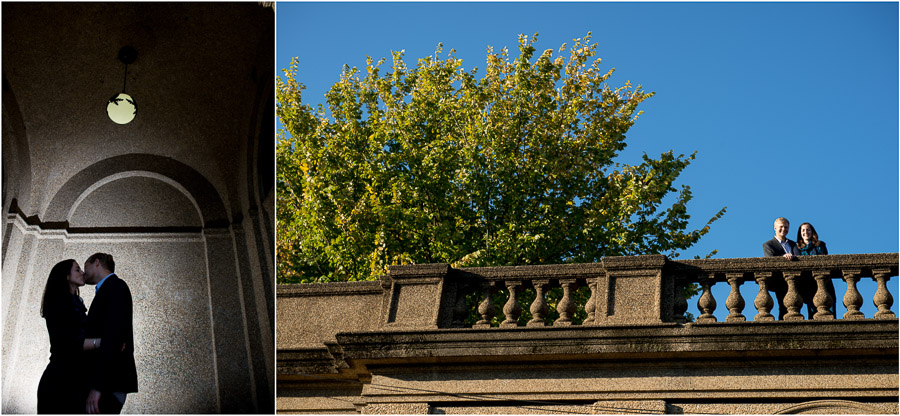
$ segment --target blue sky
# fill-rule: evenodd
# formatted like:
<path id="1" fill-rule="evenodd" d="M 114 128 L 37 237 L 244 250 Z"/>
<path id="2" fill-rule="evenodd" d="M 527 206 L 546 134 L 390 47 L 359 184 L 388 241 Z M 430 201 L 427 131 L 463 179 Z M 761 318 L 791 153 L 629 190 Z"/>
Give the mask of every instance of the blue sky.
<path id="1" fill-rule="evenodd" d="M 628 148 L 619 157 L 620 162 L 637 163 L 644 151 L 653 158 L 670 149 L 686 155 L 698 150 L 697 158 L 681 175 L 675 185 L 689 184 L 695 197 L 688 206 L 693 228 L 699 228 L 724 205 L 729 210 L 700 243 L 682 253 L 681 259 L 718 250 L 717 258 L 762 256 L 762 243 L 773 236 L 773 219 L 783 215 L 793 222 L 789 238 L 795 239 L 798 224 L 811 221 L 832 254 L 898 252 L 898 235 L 898 171 L 898 2 L 887 3 L 581 3 L 335 3 L 279 2 L 276 7 L 276 68 L 287 68 L 292 57 L 300 57 L 299 80 L 307 86 L 303 101 L 314 106 L 325 101 L 323 95 L 338 78 L 343 64 L 364 68 L 366 56 L 390 59 L 391 50 L 405 50 L 405 60 L 411 67 L 418 59 L 432 54 L 439 42 L 463 59 L 465 69 L 484 68 L 486 47 L 508 47 L 512 57 L 517 56 L 517 34 L 539 34 L 536 50 L 553 49 L 591 32 L 604 68 L 615 67 L 611 85 L 621 85 L 629 81 L 657 94 L 642 105 L 643 114 L 628 134 Z M 744 294 L 750 316 L 754 314 L 751 291 Z M 867 304 L 872 302 L 867 288 L 861 288 Z M 894 277 L 892 293 L 897 295 L 897 281 Z"/>

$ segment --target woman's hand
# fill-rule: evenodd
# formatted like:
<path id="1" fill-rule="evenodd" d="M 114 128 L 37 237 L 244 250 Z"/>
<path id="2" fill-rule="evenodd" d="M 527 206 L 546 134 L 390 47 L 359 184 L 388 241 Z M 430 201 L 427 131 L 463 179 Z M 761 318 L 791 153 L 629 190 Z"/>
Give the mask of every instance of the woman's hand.
<path id="1" fill-rule="evenodd" d="M 101 339 L 99 338 L 84 338 L 83 350 L 87 351 L 90 350 L 99 349 L 101 345 Z"/>
<path id="2" fill-rule="evenodd" d="M 100 414 L 99 407 L 99 401 L 101 393 L 99 391 L 92 389 L 89 394 L 86 403 L 86 412 L 89 414 Z"/>
<path id="3" fill-rule="evenodd" d="M 101 346 L 101 338 L 85 338 L 83 346 L 84 351 L 99 349 Z M 123 343 L 120 351 L 124 352 L 126 348 L 127 343 Z"/>

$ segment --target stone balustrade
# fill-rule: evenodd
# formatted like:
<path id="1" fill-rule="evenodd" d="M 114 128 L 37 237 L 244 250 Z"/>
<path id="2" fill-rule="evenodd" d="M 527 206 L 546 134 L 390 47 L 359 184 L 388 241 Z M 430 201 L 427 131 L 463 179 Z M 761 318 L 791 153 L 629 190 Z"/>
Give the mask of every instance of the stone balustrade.
<path id="1" fill-rule="evenodd" d="M 847 310 L 841 318 L 854 320 L 866 319 L 861 310 L 864 300 L 857 288 L 860 279 L 873 279 L 877 284 L 877 289 L 871 301 L 878 309 L 869 319 L 897 319 L 890 309 L 894 301 L 887 284 L 891 277 L 898 275 L 897 254 L 856 254 L 803 257 L 791 262 L 781 258 L 762 258 L 707 260 L 691 260 L 670 262 L 669 272 L 675 280 L 678 288 L 690 283 L 698 283 L 702 288 L 702 294 L 697 302 L 697 308 L 702 314 L 696 319 L 696 323 L 709 323 L 718 321 L 713 314 L 721 300 L 717 301 L 712 295 L 711 286 L 717 283 L 724 283 L 730 286 L 729 294 L 723 303 L 728 312 L 726 322 L 741 322 L 750 320 L 741 313 L 747 301 L 741 294 L 740 287 L 746 283 L 756 284 L 757 294 L 752 301 L 757 312 L 752 321 L 772 321 L 777 319 L 771 312 L 775 303 L 770 293 L 770 286 L 774 283 L 785 283 L 788 289 L 783 301 L 787 310 L 782 320 L 793 321 L 807 319 L 799 312 L 805 302 L 798 287 L 802 284 L 815 286 L 814 295 L 811 300 L 815 308 L 809 319 L 816 320 L 836 320 L 835 313 L 837 302 L 841 301 Z M 839 279 L 847 283 L 846 293 L 835 293 L 841 297 L 835 300 L 826 288 L 828 280 Z M 676 306 L 673 312 L 676 319 L 684 314 L 688 306 L 684 298 L 676 298 Z"/>
<path id="2" fill-rule="evenodd" d="M 278 410 L 299 413 L 445 413 L 449 414 L 528 413 L 613 413 L 774 414 L 807 411 L 836 414 L 897 414 L 897 317 L 890 311 L 894 300 L 889 279 L 899 273 L 897 253 L 818 256 L 789 261 L 782 258 L 749 258 L 702 260 L 672 260 L 660 255 L 603 258 L 599 263 L 504 267 L 454 268 L 447 264 L 394 266 L 379 282 L 355 282 L 278 286 L 277 332 Z M 779 321 L 770 287 L 781 283 L 790 289 L 784 297 L 789 310 Z M 688 301 L 697 305 L 694 322 L 687 323 L 688 302 L 683 295 L 688 284 L 701 290 Z M 828 281 L 838 282 L 835 295 L 848 309 L 834 316 Z M 811 298 L 815 311 L 808 322 L 800 313 L 801 291 Z"/>
<path id="3" fill-rule="evenodd" d="M 748 301 L 740 292 L 743 285 L 756 285 L 757 295 L 751 301 L 757 311 L 752 322 L 776 321 L 772 313 L 775 301 L 769 291 L 776 284 L 786 285 L 784 321 L 805 320 L 800 311 L 804 301 L 798 287 L 815 285 L 813 320 L 833 320 L 836 301 L 826 289 L 828 280 L 840 279 L 848 283 L 846 293 L 837 294 L 847 310 L 841 319 L 897 319 L 892 311 L 893 297 L 887 285 L 891 277 L 899 275 L 897 253 L 814 256 L 791 261 L 781 258 L 751 258 L 696 260 L 670 260 L 661 255 L 603 258 L 601 263 L 453 269 L 447 264 L 394 266 L 383 279 L 385 288 L 390 285 L 390 302 L 386 309 L 385 326 L 396 328 L 483 328 L 500 327 L 631 325 L 686 322 L 685 313 L 689 307 L 681 291 L 687 285 L 697 283 L 703 290 L 697 302 L 697 325 L 718 322 L 714 313 L 721 304 L 729 311 L 725 322 L 751 322 L 742 312 Z M 868 318 L 860 311 L 865 301 L 856 287 L 860 279 L 873 279 L 879 287 L 871 300 L 878 310 Z M 716 284 L 728 285 L 730 289 L 726 299 L 715 299 L 712 288 Z"/>

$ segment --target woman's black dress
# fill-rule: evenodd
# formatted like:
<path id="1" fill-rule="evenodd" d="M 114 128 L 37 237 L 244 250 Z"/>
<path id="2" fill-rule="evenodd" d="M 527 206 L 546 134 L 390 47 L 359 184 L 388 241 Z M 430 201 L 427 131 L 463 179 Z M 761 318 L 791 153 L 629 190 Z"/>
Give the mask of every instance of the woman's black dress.
<path id="1" fill-rule="evenodd" d="M 44 314 L 50 338 L 50 361 L 41 378 L 38 388 L 38 402 L 37 413 L 67 414 L 85 413 L 85 404 L 88 392 L 84 378 L 83 342 L 85 338 L 84 331 L 87 310 L 81 298 L 72 294 L 70 298 L 59 298 L 55 301 L 44 305 Z"/>

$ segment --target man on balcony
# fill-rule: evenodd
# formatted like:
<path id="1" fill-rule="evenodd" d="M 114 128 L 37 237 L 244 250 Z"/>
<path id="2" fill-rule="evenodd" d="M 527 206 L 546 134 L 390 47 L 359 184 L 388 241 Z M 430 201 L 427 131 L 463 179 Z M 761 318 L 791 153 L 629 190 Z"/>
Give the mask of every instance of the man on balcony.
<path id="1" fill-rule="evenodd" d="M 764 255 L 767 257 L 774 257 L 781 256 L 789 260 L 793 260 L 800 255 L 799 250 L 795 242 L 787 238 L 790 226 L 789 222 L 785 217 L 780 217 L 775 220 L 774 225 L 775 237 L 763 244 Z M 782 320 L 787 311 L 786 307 L 784 303 L 784 298 L 787 292 L 787 284 L 783 278 L 773 278 L 769 284 L 769 289 L 775 293 L 779 308 L 779 320 Z"/>
<path id="2" fill-rule="evenodd" d="M 800 256 L 799 250 L 795 242 L 787 238 L 787 233 L 789 232 L 790 224 L 788 220 L 784 217 L 780 217 L 775 220 L 774 227 L 775 237 L 763 244 L 764 253 L 766 257 L 782 256 L 789 260 L 793 260 L 795 256 Z"/>

